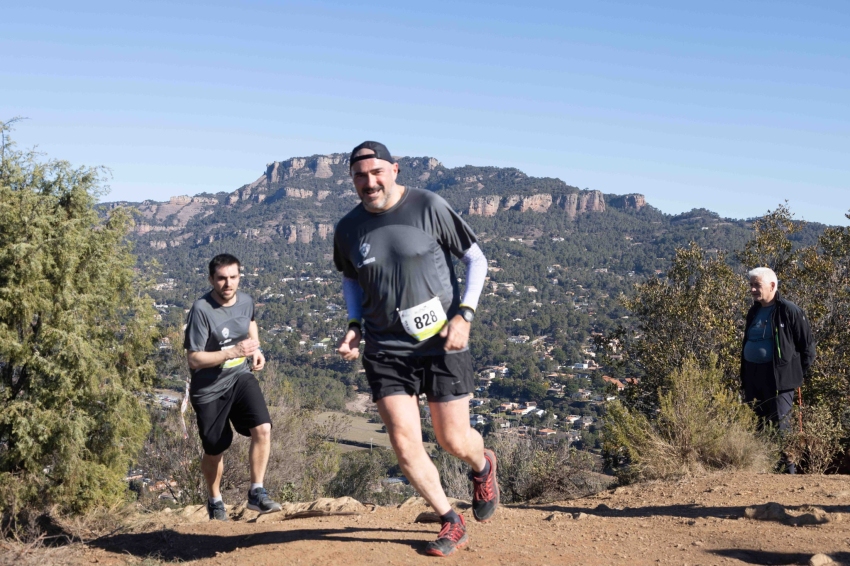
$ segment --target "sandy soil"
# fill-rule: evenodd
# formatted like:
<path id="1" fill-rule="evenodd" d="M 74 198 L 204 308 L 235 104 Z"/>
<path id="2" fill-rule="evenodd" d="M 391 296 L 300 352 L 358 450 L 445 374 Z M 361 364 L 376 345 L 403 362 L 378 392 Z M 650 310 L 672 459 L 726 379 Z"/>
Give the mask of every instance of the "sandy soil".
<path id="1" fill-rule="evenodd" d="M 9 564 L 153 564 L 179 562 L 202 565 L 233 564 L 252 566 L 287 564 L 335 565 L 420 564 L 437 561 L 495 565 L 616 564 L 806 564 L 816 553 L 824 553 L 840 563 L 850 564 L 850 476 L 795 476 L 729 473 L 676 482 L 659 482 L 619 488 L 580 499 L 549 504 L 503 506 L 490 524 L 475 523 L 466 503 L 455 502 L 469 522 L 470 542 L 466 548 L 445 559 L 424 556 L 425 544 L 436 536 L 439 525 L 414 521 L 428 509 L 418 499 L 394 508 L 377 508 L 350 500 L 323 500 L 315 504 L 290 505 L 284 512 L 259 517 L 239 507 L 230 510 L 234 520 L 228 523 L 207 522 L 202 508 L 150 515 L 115 533 L 58 549 L 44 550 L 23 556 L 6 555 Z M 769 501 L 781 504 L 768 509 L 776 520 L 758 518 Z"/>

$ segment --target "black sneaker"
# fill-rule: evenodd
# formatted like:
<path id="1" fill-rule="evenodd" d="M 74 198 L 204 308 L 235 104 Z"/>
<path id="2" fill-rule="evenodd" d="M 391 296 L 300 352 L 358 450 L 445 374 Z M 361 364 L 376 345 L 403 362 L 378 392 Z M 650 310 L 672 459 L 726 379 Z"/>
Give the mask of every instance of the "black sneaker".
<path id="1" fill-rule="evenodd" d="M 249 491 L 247 508 L 251 510 L 256 511 L 262 514 L 279 511 L 281 510 L 281 505 L 271 499 L 267 492 L 264 488 L 260 487 L 253 490 Z"/>
<path id="2" fill-rule="evenodd" d="M 223 501 L 219 501 L 212 503 L 208 500 L 207 504 L 207 508 L 210 520 L 229 521 Z"/>
<path id="3" fill-rule="evenodd" d="M 444 522 L 437 539 L 426 546 L 426 554 L 433 556 L 445 557 L 450 555 L 456 550 L 465 546 L 468 541 L 468 536 L 463 516 L 459 515 L 460 519 L 460 523 Z"/>
<path id="4" fill-rule="evenodd" d="M 497 459 L 495 453 L 489 449 L 484 449 L 484 455 L 490 464 L 490 471 L 485 477 L 480 478 L 471 473 L 470 476 L 473 482 L 473 500 L 472 505 L 474 518 L 480 522 L 485 522 L 489 520 L 495 512 L 498 507 L 500 494 L 497 479 Z"/>

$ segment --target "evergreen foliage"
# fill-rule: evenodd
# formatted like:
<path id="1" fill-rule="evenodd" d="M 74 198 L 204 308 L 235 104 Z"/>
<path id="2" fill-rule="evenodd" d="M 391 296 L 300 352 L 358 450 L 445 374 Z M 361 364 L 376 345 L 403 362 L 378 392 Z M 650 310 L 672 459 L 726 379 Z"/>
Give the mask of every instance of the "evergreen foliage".
<path id="1" fill-rule="evenodd" d="M 677 250 L 666 279 L 652 279 L 636 286 L 634 297 L 623 297 L 623 303 L 638 319 L 637 327 L 631 338 L 624 336 L 626 354 L 642 368 L 643 376 L 639 387 L 631 389 L 632 405 L 650 414 L 659 407 L 659 396 L 671 387 L 670 376 L 681 368 L 686 358 L 692 358 L 703 369 L 718 368 L 728 386 L 737 383 L 740 366 L 740 336 L 743 330 L 743 315 L 748 307 L 747 290 L 740 277 L 727 263 L 723 254 L 711 255 L 692 242 L 689 247 Z"/>
<path id="2" fill-rule="evenodd" d="M 6 138 L 10 124 L 0 123 L 4 141 L 0 173 L 0 510 L 13 515 L 26 506 L 56 505 L 63 511 L 82 512 L 97 505 L 107 505 L 123 498 L 127 489 L 122 479 L 143 443 L 149 426 L 146 411 L 136 393 L 144 389 L 153 377 L 154 314 L 150 299 L 139 292 L 140 282 L 125 236 L 132 223 L 129 213 L 119 207 L 103 218 L 94 210 L 97 195 L 103 190 L 104 173 L 101 169 L 75 168 L 63 161 L 40 161 L 37 154 L 20 152 Z"/>

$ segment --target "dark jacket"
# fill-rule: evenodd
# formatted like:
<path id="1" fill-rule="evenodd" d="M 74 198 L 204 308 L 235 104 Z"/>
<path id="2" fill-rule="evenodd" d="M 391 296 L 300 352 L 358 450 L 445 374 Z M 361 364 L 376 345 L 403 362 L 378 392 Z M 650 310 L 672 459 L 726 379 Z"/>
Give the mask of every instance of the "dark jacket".
<path id="1" fill-rule="evenodd" d="M 804 378 L 816 356 L 815 344 L 809 323 L 803 311 L 795 304 L 782 298 L 778 292 L 775 297 L 775 308 L 771 319 L 773 342 L 773 365 L 777 391 L 799 388 L 802 385 Z M 756 301 L 747 313 L 741 356 L 741 378 L 745 381 L 743 350 L 747 340 L 748 330 L 762 305 Z"/>

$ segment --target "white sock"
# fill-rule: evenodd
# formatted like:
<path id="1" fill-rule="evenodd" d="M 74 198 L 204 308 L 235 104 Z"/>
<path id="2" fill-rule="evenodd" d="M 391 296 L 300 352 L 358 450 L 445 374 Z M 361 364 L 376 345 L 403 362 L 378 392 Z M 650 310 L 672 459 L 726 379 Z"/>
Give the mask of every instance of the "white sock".
<path id="1" fill-rule="evenodd" d="M 223 501 L 221 495 L 214 497 L 210 496 L 209 498 L 209 502 L 212 504 L 214 504 L 218 502 L 222 502 Z"/>
<path id="2" fill-rule="evenodd" d="M 263 483 L 253 483 L 250 485 L 249 492 L 251 492 L 257 488 L 261 488 L 263 487 Z"/>

